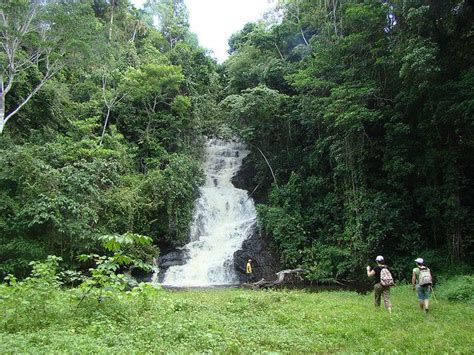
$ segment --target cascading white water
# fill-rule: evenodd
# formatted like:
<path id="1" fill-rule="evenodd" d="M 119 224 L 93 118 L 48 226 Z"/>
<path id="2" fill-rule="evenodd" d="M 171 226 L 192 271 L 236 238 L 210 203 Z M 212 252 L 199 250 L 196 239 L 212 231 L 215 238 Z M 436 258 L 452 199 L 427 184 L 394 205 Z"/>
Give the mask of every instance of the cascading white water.
<path id="1" fill-rule="evenodd" d="M 238 279 L 233 266 L 233 253 L 240 249 L 244 240 L 248 238 L 252 227 L 256 220 L 256 213 L 253 200 L 248 196 L 247 191 L 235 188 L 230 180 L 239 169 L 243 159 L 248 153 L 242 143 L 212 139 L 206 143 L 206 160 L 204 164 L 206 179 L 205 185 L 200 188 L 200 197 L 196 203 L 194 219 L 191 229 L 190 243 L 182 247 L 188 250 L 189 258 L 184 265 L 170 267 L 166 272 L 162 284 L 167 286 L 188 287 L 219 285 L 225 285 L 237 283 Z"/>

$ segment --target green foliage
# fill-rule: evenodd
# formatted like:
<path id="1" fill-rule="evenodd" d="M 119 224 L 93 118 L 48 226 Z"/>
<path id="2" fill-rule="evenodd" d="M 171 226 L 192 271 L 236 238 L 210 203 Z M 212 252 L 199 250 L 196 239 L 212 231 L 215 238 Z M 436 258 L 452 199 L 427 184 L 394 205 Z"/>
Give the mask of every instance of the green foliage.
<path id="1" fill-rule="evenodd" d="M 98 238 L 103 244 L 104 248 L 112 252 L 117 252 L 123 247 L 135 244 L 142 245 L 147 245 L 152 241 L 150 237 L 129 233 L 122 235 L 103 235 Z"/>
<path id="2" fill-rule="evenodd" d="M 55 252 L 71 261 L 69 254 L 92 247 L 97 232 L 98 210 L 108 203 L 102 191 L 113 188 L 113 185 L 119 183 L 120 176 L 131 169 L 131 163 L 128 157 L 128 149 L 123 146 L 115 150 L 97 148 L 97 140 L 89 137 L 94 126 L 90 120 L 78 123 L 76 128 L 70 129 L 76 137 L 57 136 L 55 140 L 40 146 L 34 144 L 14 145 L 5 146 L 2 152 L 2 164 L 1 177 L 2 185 L 1 194 L 6 197 L 5 213 L 2 217 L 3 235 L 22 235 L 32 243 L 31 247 L 37 247 L 43 243 L 48 244 L 48 253 Z M 3 261 L 12 258 L 14 254 L 4 254 Z M 21 259 L 21 250 L 11 250 Z M 23 248 L 19 243 L 16 247 Z"/>
<path id="3" fill-rule="evenodd" d="M 430 2 L 410 1 L 326 1 L 298 0 L 278 1 L 276 11 L 264 21 L 247 25 L 230 39 L 230 59 L 218 67 L 189 31 L 187 8 L 183 1 L 148 1 L 143 12 L 124 1 L 48 2 L 34 19 L 34 30 L 22 35 L 16 59 L 20 68 L 6 102 L 7 112 L 17 105 L 44 79 L 48 64 L 56 63 L 55 74 L 8 123 L 0 141 L 0 276 L 10 273 L 26 278 L 32 266 L 28 263 L 51 254 L 60 255 L 68 266 L 76 267 L 79 254 L 101 254 L 104 235 L 110 236 L 109 247 L 129 234 L 147 235 L 161 249 L 185 243 L 198 187 L 202 182 L 201 159 L 203 135 L 230 135 L 229 126 L 246 141 L 252 153 L 244 162 L 256 173 L 248 185 L 263 204 L 257 208 L 260 221 L 285 267 L 305 267 L 310 279 L 324 281 L 363 279 L 365 265 L 377 254 L 383 254 L 402 279 L 409 275 L 411 260 L 422 253 L 434 269 L 454 270 L 473 261 L 474 128 L 472 3 L 455 0 Z M 21 20 L 37 4 L 15 1 L 0 5 Z M 152 247 L 128 245 L 120 253 L 150 258 Z M 10 74 L 4 51 L 0 53 L 0 66 L 5 78 Z M 51 54 L 50 61 L 32 55 L 38 47 Z M 157 28 L 153 28 L 155 15 L 161 19 Z M 19 34 L 16 24 L 9 29 Z M 45 29 L 43 38 L 36 28 Z"/>
<path id="4" fill-rule="evenodd" d="M 155 99 L 158 103 L 166 100 L 168 95 L 172 95 L 178 90 L 180 83 L 184 80 L 184 76 L 180 72 L 179 68 L 173 66 L 148 64 L 137 70 L 131 70 L 127 75 L 126 81 L 125 85 L 129 88 L 132 94 L 137 97 L 138 100 L 143 100 L 147 107 L 152 108 Z"/>
<path id="5" fill-rule="evenodd" d="M 460 275 L 449 279 L 445 281 L 440 282 L 439 289 L 439 293 L 437 287 L 436 294 L 438 297 L 446 299 L 452 301 L 457 301 L 470 304 L 474 304 L 474 276 L 470 275 Z"/>
<path id="6" fill-rule="evenodd" d="M 0 3 L 2 22 L 0 26 L 2 37 L 2 49 L 0 53 L 0 72 L 1 92 L 0 109 L 2 113 L 0 120 L 0 133 L 2 133 L 6 123 L 11 121 L 15 121 L 11 130 L 25 133 L 21 123 L 28 120 L 23 113 L 27 110 L 31 110 L 31 102 L 44 87 L 66 67 L 71 70 L 90 59 L 90 48 L 88 44 L 94 41 L 94 36 L 100 27 L 88 3 L 48 2 L 43 3 L 32 1 L 17 0 Z"/>
<path id="7" fill-rule="evenodd" d="M 12 273 L 19 277 L 26 277 L 31 269 L 30 261 L 44 258 L 52 254 L 61 256 L 70 268 L 81 268 L 76 257 L 81 254 L 100 254 L 104 252 L 102 241 L 104 235 L 113 236 L 148 235 L 153 245 L 126 244 L 123 253 L 148 262 L 156 255 L 156 248 L 182 244 L 186 240 L 197 190 L 202 181 L 202 173 L 199 161 L 202 147 L 202 132 L 208 128 L 206 108 L 214 104 L 219 90 L 215 63 L 193 39 L 187 28 L 185 3 L 179 3 L 179 19 L 169 13 L 171 2 L 161 1 L 156 9 L 168 22 L 159 30 L 147 24 L 147 12 L 139 11 L 122 1 L 95 1 L 90 2 L 48 2 L 47 6 L 39 6 L 40 19 L 54 19 L 47 31 L 51 53 L 58 61 L 57 73 L 8 124 L 0 140 L 0 197 L 3 202 L 0 207 L 0 278 Z M 6 108 L 13 107 L 32 90 L 42 77 L 47 61 L 39 59 L 35 65 L 21 75 L 10 93 L 11 101 Z M 22 60 L 33 53 L 33 49 L 43 44 L 34 31 L 25 38 L 17 59 Z M 2 4 L 2 8 L 15 9 L 26 17 L 25 9 L 37 6 L 22 1 Z"/>
<path id="8" fill-rule="evenodd" d="M 158 30 L 161 32 L 168 42 L 170 47 L 174 47 L 178 42 L 184 40 L 189 34 L 188 12 L 185 4 L 183 0 L 149 0 L 145 5 L 145 12 L 147 13 L 151 26 L 158 18 Z"/>
<path id="9" fill-rule="evenodd" d="M 220 103 L 227 119 L 237 133 L 248 142 L 253 154 L 246 160 L 247 168 L 254 171 L 253 181 L 247 183 L 250 190 L 258 185 L 260 205 L 258 209 L 259 220 L 286 268 L 305 267 L 310 279 L 324 281 L 365 279 L 364 266 L 378 254 L 384 255 L 401 280 L 409 276 L 413 255 L 426 255 L 425 259 L 438 270 L 456 270 L 463 264 L 472 265 L 473 239 L 472 231 L 474 151 L 471 137 L 473 133 L 472 108 L 473 91 L 466 90 L 472 82 L 473 37 L 469 18 L 473 5 L 455 0 L 429 3 L 412 1 L 360 1 L 316 2 L 308 0 L 279 1 L 275 14 L 276 22 L 269 15 L 266 22 L 247 25 L 230 39 L 231 55 L 224 65 L 227 95 Z"/>
<path id="10" fill-rule="evenodd" d="M 57 274 L 59 263 L 63 260 L 59 257 L 53 256 L 48 256 L 45 262 L 34 261 L 29 264 L 32 266 L 31 276 L 25 279 L 25 283 L 31 283 L 34 287 L 47 289 L 52 288 L 54 289 L 59 287 L 61 283 Z"/>
<path id="11" fill-rule="evenodd" d="M 105 297 L 112 297 L 116 291 L 122 291 L 127 287 L 129 280 L 125 274 L 119 272 L 121 268 L 139 268 L 146 271 L 152 271 L 152 265 L 146 261 L 136 257 L 136 255 L 130 247 L 137 246 L 137 247 L 150 245 L 153 240 L 149 237 L 131 233 L 127 233 L 122 235 L 105 235 L 98 237 L 105 249 L 113 253 L 111 256 L 100 256 L 96 254 L 82 255 L 78 256 L 78 259 L 83 262 L 92 261 L 95 263 L 95 267 L 89 269 L 90 274 L 80 286 L 85 292 L 82 297 L 81 302 L 91 293 L 97 295 L 100 302 Z M 157 256 L 158 252 L 157 248 L 152 248 L 153 254 L 147 257 L 148 260 Z"/>
<path id="12" fill-rule="evenodd" d="M 373 294 L 360 295 L 354 292 L 312 292 L 286 290 L 257 292 L 237 289 L 219 290 L 189 290 L 185 292 L 167 291 L 143 284 L 128 292 L 113 292 L 99 303 L 91 297 L 86 298 L 78 308 L 78 293 L 76 289 L 52 290 L 49 298 L 39 299 L 18 285 L 10 286 L 0 285 L 0 300 L 1 304 L 0 333 L 3 340 L 0 346 L 1 353 L 16 352 L 79 352 L 83 353 L 98 352 L 171 352 L 188 353 L 192 352 L 259 353 L 271 352 L 286 353 L 298 353 L 343 352 L 347 353 L 404 352 L 408 353 L 469 352 L 474 344 L 470 332 L 473 326 L 473 308 L 469 305 L 441 300 L 430 305 L 430 314 L 425 315 L 419 310 L 416 296 L 406 287 L 392 287 L 391 297 L 394 307 L 392 315 L 373 309 Z M 420 327 L 426 330 L 420 333 Z"/>
<path id="13" fill-rule="evenodd" d="M 30 276 L 21 281 L 17 281 L 13 275 L 10 275 L 5 278 L 9 285 L 5 284 L 0 284 L 0 301 L 2 312 L 2 326 L 5 330 L 15 332 L 24 329 L 36 329 L 47 326 L 53 322 L 55 318 L 63 314 L 62 303 L 60 297 L 60 292 L 61 281 L 58 273 L 60 258 L 55 256 L 50 256 L 43 262 L 31 262 L 32 270 Z"/>

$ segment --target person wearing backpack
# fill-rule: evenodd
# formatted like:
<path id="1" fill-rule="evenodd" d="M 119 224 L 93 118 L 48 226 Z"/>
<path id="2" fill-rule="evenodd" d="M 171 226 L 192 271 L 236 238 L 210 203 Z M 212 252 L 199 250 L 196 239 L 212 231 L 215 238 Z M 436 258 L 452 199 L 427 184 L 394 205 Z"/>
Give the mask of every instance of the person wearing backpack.
<path id="1" fill-rule="evenodd" d="M 377 265 L 373 268 L 367 265 L 367 277 L 374 277 L 376 283 L 374 285 L 375 306 L 380 308 L 381 300 L 381 296 L 383 295 L 384 304 L 386 309 L 391 313 L 392 307 L 390 300 L 390 287 L 394 285 L 393 278 L 388 268 L 385 264 L 384 257 L 380 255 L 376 257 Z"/>
<path id="2" fill-rule="evenodd" d="M 423 258 L 418 258 L 414 260 L 417 266 L 417 267 L 413 269 L 412 280 L 413 290 L 417 292 L 420 308 L 427 314 L 429 310 L 429 301 L 433 280 L 430 269 L 425 266 Z"/>

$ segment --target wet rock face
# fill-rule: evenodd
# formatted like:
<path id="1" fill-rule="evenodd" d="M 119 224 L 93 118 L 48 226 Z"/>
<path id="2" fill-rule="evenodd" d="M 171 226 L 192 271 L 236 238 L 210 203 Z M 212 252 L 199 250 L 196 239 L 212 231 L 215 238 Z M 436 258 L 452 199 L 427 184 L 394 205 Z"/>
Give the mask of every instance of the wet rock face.
<path id="1" fill-rule="evenodd" d="M 160 283 L 162 282 L 166 272 L 169 267 L 179 265 L 184 265 L 189 258 L 187 251 L 182 249 L 175 249 L 159 257 L 157 261 L 159 270 L 158 277 L 158 282 Z"/>
<path id="2" fill-rule="evenodd" d="M 267 280 L 272 280 L 276 279 L 276 273 L 280 269 L 277 257 L 271 252 L 268 244 L 268 237 L 263 234 L 257 225 L 254 225 L 253 232 L 249 238 L 243 242 L 242 248 L 234 253 L 234 267 L 241 282 L 247 282 L 246 265 L 249 258 L 253 261 L 251 263 L 253 272 L 252 281 L 257 281 L 263 278 Z"/>
<path id="3" fill-rule="evenodd" d="M 263 278 L 267 280 L 272 280 L 276 279 L 275 273 L 279 271 L 279 265 L 278 258 L 270 251 L 269 242 L 269 238 L 260 229 L 257 225 L 253 225 L 253 231 L 250 237 L 243 242 L 242 248 L 234 253 L 234 267 L 241 282 L 247 282 L 246 265 L 248 259 L 252 259 L 253 281 L 257 281 Z M 253 192 L 252 197 L 256 203 L 262 203 L 264 200 L 265 191 L 260 187 L 254 191 L 256 185 L 253 181 L 256 173 L 252 159 L 252 153 L 244 158 L 240 169 L 232 178 L 231 182 L 237 188 L 247 190 L 249 194 Z"/>
<path id="4" fill-rule="evenodd" d="M 257 188 L 254 192 L 254 190 L 257 185 L 253 180 L 256 174 L 256 172 L 252 160 L 251 154 L 244 158 L 241 166 L 238 172 L 232 177 L 231 181 L 233 185 L 237 188 L 242 189 L 248 191 L 249 195 L 253 191 L 252 197 L 255 203 L 262 203 L 264 198 L 265 192 L 261 187 Z"/>
<path id="5" fill-rule="evenodd" d="M 240 168 L 236 174 L 232 177 L 231 181 L 233 185 L 237 188 L 246 190 L 250 192 L 252 189 L 252 182 L 254 175 L 255 177 L 255 172 L 250 162 L 250 158 L 247 156 L 242 160 L 242 164 Z"/>

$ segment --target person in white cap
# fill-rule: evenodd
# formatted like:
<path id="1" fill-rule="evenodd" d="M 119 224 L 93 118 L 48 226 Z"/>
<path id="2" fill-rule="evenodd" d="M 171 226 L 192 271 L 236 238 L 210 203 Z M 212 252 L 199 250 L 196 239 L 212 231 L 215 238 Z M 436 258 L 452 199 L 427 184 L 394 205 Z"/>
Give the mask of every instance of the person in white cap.
<path id="1" fill-rule="evenodd" d="M 429 310 L 429 300 L 431 291 L 432 283 L 432 277 L 430 269 L 424 265 L 424 260 L 420 257 L 414 260 L 417 266 L 417 267 L 413 269 L 412 280 L 413 290 L 417 292 L 420 308 L 427 314 Z"/>
<path id="2" fill-rule="evenodd" d="M 390 300 L 390 288 L 393 284 L 393 278 L 386 265 L 383 256 L 379 255 L 376 258 L 377 265 L 373 268 L 367 265 L 367 277 L 375 277 L 374 292 L 375 300 L 375 307 L 379 308 L 381 303 L 381 296 L 383 295 L 384 304 L 386 309 L 391 313 L 392 307 Z"/>

